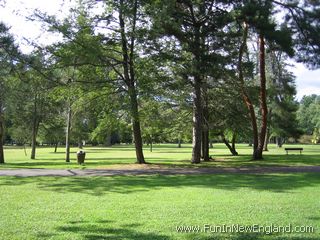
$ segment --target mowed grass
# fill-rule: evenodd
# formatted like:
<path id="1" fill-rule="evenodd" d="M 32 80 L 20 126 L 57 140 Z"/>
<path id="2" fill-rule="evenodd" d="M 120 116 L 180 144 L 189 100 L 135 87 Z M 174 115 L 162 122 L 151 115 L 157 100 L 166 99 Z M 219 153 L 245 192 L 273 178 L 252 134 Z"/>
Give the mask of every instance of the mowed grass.
<path id="1" fill-rule="evenodd" d="M 160 239 L 231 239 L 235 240 L 264 239 L 294 240 L 303 239 L 320 239 L 320 174 L 300 174 L 265 174 L 257 175 L 233 174 L 161 176 L 157 175 L 151 176 L 80 177 L 31 177 L 27 178 L 9 177 L 0 177 L 0 239 L 66 239 L 70 240 L 119 239 L 155 240 Z M 278 226 L 309 226 L 314 229 L 314 233 L 254 233 L 250 232 L 240 233 L 222 233 L 202 232 L 205 224 L 216 226 L 237 224 L 245 226 L 257 225 L 267 227 L 271 225 Z M 200 226 L 200 233 L 177 233 L 176 226 Z"/>
<path id="2" fill-rule="evenodd" d="M 245 144 L 238 144 L 237 149 L 240 155 L 235 157 L 230 155 L 230 153 L 224 144 L 216 144 L 210 149 L 210 153 L 214 159 L 212 162 L 195 165 L 190 164 L 191 154 L 192 150 L 191 145 L 184 144 L 182 148 L 178 148 L 173 144 L 155 144 L 152 153 L 147 146 L 144 149 L 144 154 L 147 162 L 151 164 L 145 167 L 239 167 L 262 166 L 307 166 L 320 165 L 320 145 L 293 145 L 305 148 L 301 156 L 298 152 L 291 152 L 287 156 L 284 148 L 279 148 L 271 144 L 268 152 L 264 152 L 264 161 L 251 161 L 252 152 L 252 148 Z M 77 148 L 71 148 L 71 163 L 65 163 L 65 153 L 64 148 L 59 148 L 57 153 L 54 153 L 53 148 L 48 148 L 38 147 L 35 161 L 30 159 L 30 149 L 27 149 L 27 157 L 22 148 L 10 147 L 6 147 L 5 152 L 6 164 L 0 165 L 0 169 L 7 168 L 54 168 L 58 169 L 89 168 L 106 168 L 131 167 L 135 161 L 135 151 L 133 145 L 118 145 L 110 147 L 84 147 L 87 153 L 85 165 L 79 166 L 76 161 L 76 154 Z"/>

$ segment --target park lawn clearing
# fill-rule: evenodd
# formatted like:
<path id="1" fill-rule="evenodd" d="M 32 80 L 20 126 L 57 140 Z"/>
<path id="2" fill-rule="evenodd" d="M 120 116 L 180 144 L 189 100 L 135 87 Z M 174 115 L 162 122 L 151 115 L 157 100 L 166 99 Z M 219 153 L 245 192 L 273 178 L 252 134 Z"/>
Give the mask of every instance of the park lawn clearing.
<path id="1" fill-rule="evenodd" d="M 0 208 L 0 239 L 137 239 L 269 239 L 320 239 L 320 178 L 319 174 L 308 173 L 300 174 L 217 174 L 213 175 L 137 176 L 91 177 L 31 177 L 27 178 L 9 177 L 0 177 L 0 193 L 1 197 Z M 262 226 L 283 226 L 291 224 L 293 226 L 313 226 L 313 233 L 223 233 L 200 232 L 196 233 L 177 232 L 176 227 L 181 226 L 198 226 L 202 227 L 206 224 L 212 226 L 237 224 L 245 226 L 257 225 Z"/>
<path id="2" fill-rule="evenodd" d="M 71 149 L 71 163 L 66 163 L 64 159 L 65 153 L 63 148 L 59 148 L 57 153 L 53 153 L 53 148 L 41 147 L 37 148 L 37 156 L 35 160 L 30 160 L 29 155 L 25 157 L 23 148 L 9 147 L 5 148 L 6 164 L 0 165 L 0 169 L 29 168 L 64 169 L 133 169 L 150 168 L 195 167 L 236 167 L 297 166 L 320 166 L 320 145 L 293 145 L 305 148 L 303 154 L 295 153 L 291 153 L 287 155 L 283 148 L 278 148 L 274 145 L 269 144 L 269 151 L 264 153 L 264 161 L 251 161 L 252 148 L 245 144 L 238 144 L 237 149 L 240 156 L 232 156 L 224 144 L 214 144 L 213 149 L 210 149 L 210 153 L 213 157 L 214 161 L 198 164 L 190 164 L 192 148 L 190 144 L 179 148 L 173 144 L 161 144 L 155 145 L 151 153 L 147 147 L 144 150 L 146 161 L 151 164 L 143 166 L 138 166 L 135 164 L 135 151 L 133 145 L 117 145 L 110 147 L 85 147 L 87 154 L 85 164 L 81 166 L 77 164 L 76 157 L 77 148 Z M 30 154 L 30 149 L 27 149 L 27 153 Z"/>

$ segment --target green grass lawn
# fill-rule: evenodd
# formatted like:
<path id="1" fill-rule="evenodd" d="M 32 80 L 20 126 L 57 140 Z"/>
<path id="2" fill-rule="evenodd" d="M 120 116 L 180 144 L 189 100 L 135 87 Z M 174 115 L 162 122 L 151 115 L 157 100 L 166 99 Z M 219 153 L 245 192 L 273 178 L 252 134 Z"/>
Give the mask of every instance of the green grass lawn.
<path id="1" fill-rule="evenodd" d="M 302 155 L 297 152 L 292 152 L 287 156 L 283 148 L 278 148 L 274 145 L 269 145 L 269 152 L 264 153 L 265 158 L 264 161 L 251 161 L 252 148 L 247 146 L 247 144 L 238 144 L 237 148 L 240 155 L 236 157 L 231 156 L 224 144 L 214 144 L 213 149 L 210 149 L 210 154 L 214 157 L 215 161 L 198 165 L 190 165 L 191 151 L 191 145 L 184 145 L 183 148 L 177 148 L 177 146 L 172 144 L 161 144 L 154 146 L 153 152 L 150 152 L 148 147 L 145 147 L 144 152 L 146 159 L 152 166 L 169 167 L 229 167 L 252 166 L 295 166 L 320 165 L 320 145 L 297 145 L 305 148 Z M 57 153 L 53 153 L 53 148 L 38 148 L 37 153 L 36 160 L 30 160 L 30 149 L 27 149 L 28 156 L 25 156 L 23 148 L 9 147 L 5 148 L 6 165 L 0 165 L 0 168 L 56 168 L 60 169 L 85 168 L 102 168 L 117 167 L 124 164 L 131 164 L 135 162 L 135 152 L 132 145 L 120 145 L 107 148 L 99 147 L 86 147 L 87 156 L 86 161 L 84 166 L 77 165 L 76 160 L 76 154 L 77 148 L 72 148 L 71 163 L 65 163 L 64 159 L 65 153 L 63 148 L 59 148 Z"/>
<path id="2" fill-rule="evenodd" d="M 236 240 L 261 239 L 297 240 L 301 239 L 320 239 L 320 174 L 310 174 L 263 174 L 259 175 L 227 174 L 181 176 L 128 176 L 106 177 L 31 177 L 27 178 L 7 177 L 0 177 L 0 239 L 73 239 L 77 240 L 110 239 L 148 239 L 152 240 L 161 239 L 232 239 Z M 202 231 L 205 224 L 212 226 L 238 224 L 246 226 L 256 225 L 263 226 L 285 226 L 290 224 L 294 226 L 310 226 L 314 227 L 314 233 L 274 233 L 270 234 L 256 233 L 180 233 L 176 232 L 176 226 L 187 225 L 200 226 Z"/>

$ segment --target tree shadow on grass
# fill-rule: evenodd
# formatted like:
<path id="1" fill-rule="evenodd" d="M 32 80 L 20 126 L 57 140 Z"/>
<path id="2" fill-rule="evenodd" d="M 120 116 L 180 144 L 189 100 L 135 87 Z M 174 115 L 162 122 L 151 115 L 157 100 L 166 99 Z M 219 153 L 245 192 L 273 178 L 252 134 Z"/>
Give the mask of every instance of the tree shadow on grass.
<path id="1" fill-rule="evenodd" d="M 222 174 L 200 175 L 170 175 L 166 176 L 162 175 L 138 176 L 111 176 L 107 177 L 103 176 L 95 177 L 30 177 L 26 178 L 14 177 L 6 177 L 0 178 L 0 186 L 3 185 L 11 186 L 20 185 L 31 183 L 36 183 L 39 188 L 43 190 L 59 192 L 63 193 L 68 192 L 82 193 L 96 196 L 113 193 L 127 194 L 165 188 L 178 188 L 191 187 L 213 189 L 220 189 L 228 191 L 233 191 L 239 189 L 244 188 L 262 191 L 277 192 L 285 192 L 290 193 L 304 187 L 320 186 L 320 175 L 316 173 L 301 173 L 297 174 Z"/>
<path id="2" fill-rule="evenodd" d="M 105 220 L 104 221 L 90 222 L 84 221 L 70 222 L 66 224 L 55 229 L 55 233 L 42 233 L 37 236 L 39 239 L 48 238 L 53 238 L 64 235 L 69 236 L 73 239 L 75 238 L 88 240 L 117 239 L 148 240 L 167 240 L 171 239 L 170 237 L 160 233 L 152 232 L 142 232 L 138 231 L 140 224 L 136 224 L 116 225 L 118 226 L 113 225 L 111 221 Z"/>
<path id="3" fill-rule="evenodd" d="M 37 235 L 37 238 L 43 239 L 46 238 L 53 238 L 61 236 L 70 236 L 71 238 L 75 238 L 87 240 L 108 239 L 112 239 L 149 240 L 173 240 L 179 238 L 179 239 L 194 240 L 222 240 L 220 239 L 238 240 L 275 239 L 280 240 L 316 240 L 316 237 L 304 236 L 293 236 L 274 233 L 267 234 L 260 232 L 261 233 L 253 232 L 231 233 L 212 233 L 208 232 L 206 233 L 202 232 L 196 233 L 177 233 L 173 227 L 171 234 L 168 235 L 161 233 L 162 229 L 153 229 L 141 230 L 142 224 L 121 224 L 106 220 L 95 221 L 97 222 L 79 221 L 72 221 L 67 223 L 62 226 L 57 227 L 53 233 L 44 232 Z"/>
<path id="4" fill-rule="evenodd" d="M 248 167 L 271 166 L 297 166 L 310 165 L 315 166 L 320 165 L 320 160 L 319 155 L 283 155 L 279 154 L 265 155 L 263 160 L 257 161 L 252 161 L 252 155 L 246 154 L 241 154 L 237 156 L 218 155 L 220 154 L 212 156 L 219 159 L 215 160 L 220 164 L 228 166 L 239 166 Z"/>

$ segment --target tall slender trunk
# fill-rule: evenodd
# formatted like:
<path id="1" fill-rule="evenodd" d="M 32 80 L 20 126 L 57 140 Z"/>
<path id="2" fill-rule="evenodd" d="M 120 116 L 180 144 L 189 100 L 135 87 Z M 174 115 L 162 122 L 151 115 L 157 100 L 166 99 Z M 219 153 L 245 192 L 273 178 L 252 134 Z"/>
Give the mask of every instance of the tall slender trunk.
<path id="1" fill-rule="evenodd" d="M 55 144 L 54 153 L 57 153 L 58 143 L 57 141 Z"/>
<path id="2" fill-rule="evenodd" d="M 262 151 L 269 151 L 268 148 L 269 141 L 270 135 L 270 128 L 271 114 L 272 110 L 270 107 L 268 117 L 268 123 L 266 132 L 264 146 L 264 150 Z"/>
<path id="3" fill-rule="evenodd" d="M 32 133 L 31 150 L 31 157 L 29 158 L 34 159 L 35 159 L 36 153 L 36 140 L 39 127 L 39 124 L 37 120 L 35 120 L 34 124 L 33 122 Z"/>
<path id="4" fill-rule="evenodd" d="M 39 125 L 38 112 L 37 100 L 37 96 L 35 94 L 34 101 L 33 117 L 32 128 L 32 133 L 31 150 L 31 159 L 35 159 L 36 153 L 36 140 L 38 132 Z"/>
<path id="5" fill-rule="evenodd" d="M 201 150 L 202 130 L 202 109 L 201 88 L 201 79 L 196 77 L 195 79 L 194 86 L 193 110 L 193 140 L 192 159 L 192 163 L 196 163 L 194 164 L 200 163 L 201 157 Z"/>
<path id="6" fill-rule="evenodd" d="M 3 142 L 4 136 L 3 118 L 1 111 L 1 104 L 0 106 L 0 164 L 4 164 L 5 163 L 4 156 Z"/>
<path id="7" fill-rule="evenodd" d="M 151 137 L 150 142 L 150 152 L 154 151 L 153 150 L 153 142 Z"/>
<path id="8" fill-rule="evenodd" d="M 68 103 L 67 118 L 66 135 L 66 153 L 65 160 L 66 162 L 70 162 L 70 142 L 71 126 L 71 119 L 72 113 L 71 104 L 70 102 Z"/>
<path id="9" fill-rule="evenodd" d="M 203 89 L 203 120 L 202 141 L 202 157 L 204 161 L 210 161 L 209 148 L 209 126 L 208 122 L 209 118 L 208 99 L 207 94 L 207 88 L 206 84 L 204 84 Z"/>
<path id="10" fill-rule="evenodd" d="M 256 151 L 258 147 L 259 138 L 258 131 L 257 121 L 253 103 L 252 102 L 247 91 L 245 87 L 242 62 L 243 60 L 243 56 L 245 52 L 247 44 L 248 32 L 248 28 L 249 28 L 248 24 L 244 22 L 244 28 L 242 40 L 239 51 L 238 62 L 238 75 L 241 86 L 241 89 L 243 100 L 249 112 L 249 117 L 250 115 L 252 129 L 253 137 L 253 158 L 255 158 Z"/>
<path id="11" fill-rule="evenodd" d="M 263 151 L 270 151 L 268 150 L 269 136 L 269 128 L 267 128 L 266 135 L 265 134 L 265 139 Z"/>
<path id="12" fill-rule="evenodd" d="M 266 84 L 265 61 L 265 42 L 264 37 L 261 33 L 259 36 L 259 59 L 260 81 L 260 89 L 259 93 L 260 107 L 261 116 L 262 120 L 261 123 L 260 134 L 259 135 L 257 120 L 252 102 L 244 86 L 244 79 L 242 65 L 242 59 L 246 48 L 246 44 L 248 33 L 248 24 L 244 22 L 244 30 L 242 42 L 239 51 L 238 68 L 239 76 L 239 80 L 240 80 L 243 99 L 249 111 L 253 133 L 253 160 L 259 160 L 263 158 L 262 155 L 265 139 L 267 127 L 267 118 L 268 112 L 266 98 Z"/>
<path id="13" fill-rule="evenodd" d="M 235 147 L 236 142 L 236 138 L 237 136 L 236 132 L 233 132 L 231 145 L 234 152 L 236 156 L 237 154 L 238 156 L 238 152 L 236 150 L 236 145 Z"/>
<path id="14" fill-rule="evenodd" d="M 255 152 L 254 155 L 254 159 L 257 160 L 263 159 L 263 158 L 262 154 L 266 135 L 267 127 L 267 119 L 268 113 L 266 97 L 266 83 L 265 62 L 265 42 L 264 37 L 261 33 L 259 36 L 259 54 L 260 76 L 260 91 L 259 98 L 260 102 L 261 120 L 261 125 L 259 139 L 258 147 Z"/>
<path id="15" fill-rule="evenodd" d="M 133 131 L 134 141 L 136 153 L 137 163 L 143 164 L 146 163 L 144 158 L 143 149 L 143 145 L 141 131 L 139 116 L 138 109 L 138 105 L 136 93 L 135 88 L 131 88 L 129 91 L 130 97 L 131 112 L 133 127 Z"/>
<path id="16" fill-rule="evenodd" d="M 128 35 L 130 38 L 130 43 L 128 43 L 124 18 L 123 12 L 124 4 L 124 0 L 120 0 L 119 16 L 119 20 L 121 37 L 122 53 L 123 61 L 122 65 L 123 67 L 124 81 L 128 88 L 128 91 L 130 103 L 130 109 L 132 121 L 133 129 L 133 133 L 136 153 L 137 163 L 143 164 L 146 163 L 144 158 L 143 151 L 143 145 L 142 140 L 140 123 L 138 107 L 137 92 L 135 83 L 136 81 L 135 77 L 134 60 L 135 34 L 136 21 L 138 4 L 137 0 L 134 1 L 133 16 L 131 24 L 132 28 L 132 33 Z"/>
<path id="17" fill-rule="evenodd" d="M 195 63 L 193 74 L 194 81 L 193 84 L 193 143 L 192 158 L 191 162 L 196 164 L 200 163 L 201 159 L 201 144 L 202 140 L 203 122 L 203 110 L 202 101 L 203 103 L 202 94 L 202 74 L 201 70 L 203 67 L 201 64 L 201 55 L 200 57 L 201 49 L 201 42 L 202 40 L 200 34 L 200 26 L 195 18 L 193 20 L 195 35 L 193 55 Z"/>
<path id="18" fill-rule="evenodd" d="M 178 148 L 181 148 L 181 136 L 179 134 L 178 141 Z"/>

